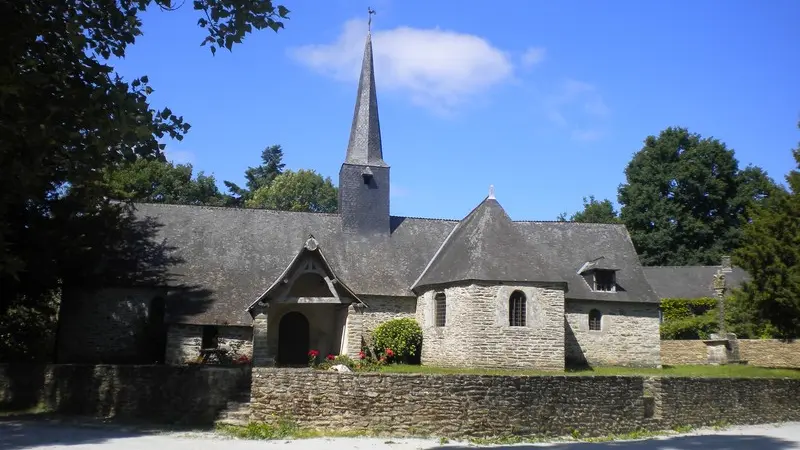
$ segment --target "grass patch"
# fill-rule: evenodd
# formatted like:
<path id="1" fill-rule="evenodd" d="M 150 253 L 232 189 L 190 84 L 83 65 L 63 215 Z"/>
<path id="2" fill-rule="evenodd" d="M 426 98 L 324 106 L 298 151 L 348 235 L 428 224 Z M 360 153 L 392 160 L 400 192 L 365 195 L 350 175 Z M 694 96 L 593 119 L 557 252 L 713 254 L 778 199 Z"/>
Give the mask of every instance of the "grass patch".
<path id="1" fill-rule="evenodd" d="M 448 368 L 418 365 L 405 365 L 395 364 L 381 367 L 380 371 L 384 373 L 443 374 L 497 375 L 516 376 L 522 375 L 533 376 L 563 375 L 572 376 L 663 376 L 686 377 L 753 378 L 793 378 L 800 379 L 800 370 L 792 369 L 774 369 L 757 367 L 745 365 L 731 365 L 711 366 L 707 365 L 689 366 L 669 366 L 660 368 L 597 367 L 586 369 L 578 369 L 562 371 L 550 371 L 515 369 Z"/>

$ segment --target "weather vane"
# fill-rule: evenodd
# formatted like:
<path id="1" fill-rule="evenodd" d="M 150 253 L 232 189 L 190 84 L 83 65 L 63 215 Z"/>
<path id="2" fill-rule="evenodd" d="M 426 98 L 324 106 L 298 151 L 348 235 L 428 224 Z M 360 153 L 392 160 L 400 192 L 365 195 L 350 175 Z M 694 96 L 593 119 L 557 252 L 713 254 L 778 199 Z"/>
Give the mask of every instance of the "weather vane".
<path id="1" fill-rule="evenodd" d="M 369 16 L 368 23 L 368 31 L 371 31 L 371 27 L 372 15 L 376 14 L 375 10 L 374 10 L 370 7 L 368 7 L 368 18 Z"/>

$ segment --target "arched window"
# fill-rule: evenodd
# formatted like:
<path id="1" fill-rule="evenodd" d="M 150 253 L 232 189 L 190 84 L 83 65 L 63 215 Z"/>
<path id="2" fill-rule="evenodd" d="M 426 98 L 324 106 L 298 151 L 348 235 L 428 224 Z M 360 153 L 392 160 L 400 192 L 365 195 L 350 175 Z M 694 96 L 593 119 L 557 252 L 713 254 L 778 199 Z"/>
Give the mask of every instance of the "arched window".
<path id="1" fill-rule="evenodd" d="M 602 313 L 596 309 L 592 309 L 589 313 L 589 330 L 596 331 L 600 331 L 601 329 Z"/>
<path id="2" fill-rule="evenodd" d="M 444 293 L 440 292 L 435 295 L 435 326 L 440 327 L 444 327 L 446 324 L 446 297 Z"/>
<path id="3" fill-rule="evenodd" d="M 524 293 L 516 289 L 511 295 L 509 299 L 509 326 L 526 326 L 526 297 Z"/>

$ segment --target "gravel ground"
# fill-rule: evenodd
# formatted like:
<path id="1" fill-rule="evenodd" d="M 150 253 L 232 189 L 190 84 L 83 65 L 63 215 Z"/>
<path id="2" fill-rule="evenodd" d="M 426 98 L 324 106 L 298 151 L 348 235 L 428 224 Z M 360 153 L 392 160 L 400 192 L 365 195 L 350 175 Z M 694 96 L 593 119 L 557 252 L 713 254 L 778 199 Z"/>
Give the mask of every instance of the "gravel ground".
<path id="1" fill-rule="evenodd" d="M 306 450 L 318 449 L 331 450 L 388 449 L 395 450 L 493 448 L 572 450 L 631 450 L 635 449 L 652 450 L 800 450 L 800 423 L 789 423 L 772 425 L 736 427 L 721 431 L 703 430 L 687 434 L 639 441 L 621 441 L 610 443 L 578 443 L 524 444 L 509 446 L 492 446 L 480 447 L 466 443 L 452 442 L 442 445 L 436 440 L 408 439 L 346 438 L 267 441 L 251 441 L 224 438 L 209 432 L 167 432 L 149 431 L 139 428 L 106 425 L 102 426 L 90 426 L 49 422 L 38 420 L 7 420 L 0 421 L 0 450 L 34 449 L 45 450 L 154 450 L 164 448 L 179 450 L 251 450 Z"/>

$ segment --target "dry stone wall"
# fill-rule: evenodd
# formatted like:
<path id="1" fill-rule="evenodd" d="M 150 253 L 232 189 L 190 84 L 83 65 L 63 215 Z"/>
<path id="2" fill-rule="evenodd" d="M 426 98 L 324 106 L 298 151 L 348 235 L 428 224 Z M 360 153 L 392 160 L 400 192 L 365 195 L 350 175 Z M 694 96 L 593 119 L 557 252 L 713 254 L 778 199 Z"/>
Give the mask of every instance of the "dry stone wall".
<path id="1" fill-rule="evenodd" d="M 633 366 L 656 367 L 660 364 L 660 342 L 658 311 L 659 304 L 611 302 L 601 302 L 567 299 L 565 304 L 566 330 L 565 342 L 567 363 L 571 365 Z M 589 330 L 589 311 L 596 309 L 602 313 L 601 330 Z"/>
<path id="2" fill-rule="evenodd" d="M 502 435 L 568 435 L 576 431 L 585 436 L 628 432 L 640 429 L 670 429 L 679 425 L 702 426 L 723 422 L 731 424 L 750 424 L 800 420 L 800 379 L 719 379 L 632 377 L 618 377 L 427 375 L 356 373 L 343 374 L 302 369 L 278 369 L 254 368 L 251 396 L 251 420 L 268 422 L 281 417 L 296 421 L 301 426 L 319 429 L 370 431 L 401 435 L 475 436 Z"/>
<path id="3" fill-rule="evenodd" d="M 471 284 L 451 287 L 438 291 L 428 291 L 419 297 L 416 317 L 423 330 L 422 363 L 437 366 L 520 368 L 551 370 L 562 370 L 564 366 L 564 291 L 559 287 L 546 285 L 508 286 Z M 526 326 L 509 326 L 508 300 L 515 290 L 521 290 L 526 296 Z M 446 325 L 438 328 L 435 322 L 435 296 L 437 292 L 444 292 L 446 299 Z"/>
<path id="4" fill-rule="evenodd" d="M 796 341 L 786 341 L 770 339 L 738 339 L 737 343 L 739 348 L 739 356 L 741 360 L 752 366 L 775 368 L 800 368 L 800 343 Z M 701 365 L 709 363 L 707 345 L 701 340 L 663 340 L 661 344 L 661 359 L 663 365 Z"/>
<path id="5" fill-rule="evenodd" d="M 204 366 L 193 366 L 85 365 L 54 365 L 44 366 L 22 365 L 0 365 L 0 410 L 16 410 L 41 405 L 54 412 L 63 414 L 130 419 L 141 419 L 153 422 L 173 424 L 207 424 L 213 422 L 230 399 L 247 390 L 250 383 L 250 367 L 231 368 Z"/>
<path id="6" fill-rule="evenodd" d="M 251 407 L 251 421 L 270 421 L 275 417 L 289 417 L 303 426 L 322 429 L 368 430 L 407 435 L 429 434 L 450 436 L 463 435 L 535 434 L 566 435 L 577 429 L 586 434 L 624 432 L 633 431 L 643 421 L 642 378 L 604 377 L 538 377 L 345 374 L 297 369 L 268 369 L 254 368 Z"/>

